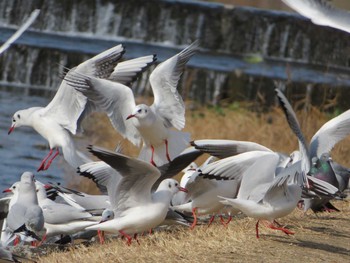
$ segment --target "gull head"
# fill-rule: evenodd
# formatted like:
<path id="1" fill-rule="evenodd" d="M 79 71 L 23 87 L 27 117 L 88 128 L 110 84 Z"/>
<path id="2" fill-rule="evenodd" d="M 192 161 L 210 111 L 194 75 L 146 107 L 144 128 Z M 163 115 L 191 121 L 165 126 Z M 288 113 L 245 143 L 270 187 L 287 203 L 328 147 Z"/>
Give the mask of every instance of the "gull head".
<path id="1" fill-rule="evenodd" d="M 133 111 L 132 114 L 128 115 L 126 119 L 127 120 L 131 118 L 144 119 L 148 117 L 151 111 L 149 106 L 148 106 L 144 104 L 139 104 L 141 105 L 137 105 Z"/>
<path id="2" fill-rule="evenodd" d="M 20 188 L 27 189 L 34 189 L 35 193 L 36 191 L 35 183 L 34 174 L 30 172 L 24 172 L 21 177 L 20 184 Z"/>
<path id="3" fill-rule="evenodd" d="M 27 122 L 28 116 L 38 109 L 38 107 L 35 107 L 24 110 L 20 110 L 15 113 L 12 118 L 12 123 L 10 128 L 8 132 L 8 134 L 12 133 L 16 126 L 17 127 L 27 125 Z"/>
<path id="4" fill-rule="evenodd" d="M 164 179 L 160 184 L 157 190 L 167 190 L 171 192 L 173 194 L 175 194 L 180 191 L 188 193 L 187 192 L 189 191 L 185 188 L 180 186 L 180 185 L 176 180 L 172 179 Z"/>
<path id="5" fill-rule="evenodd" d="M 18 193 L 19 186 L 20 182 L 16 182 L 12 184 L 12 186 L 4 190 L 3 189 L 3 193 L 10 193 L 14 194 Z"/>
<path id="6" fill-rule="evenodd" d="M 102 213 L 101 219 L 99 223 L 105 222 L 110 220 L 114 219 L 114 214 L 113 210 L 109 209 L 105 209 Z"/>

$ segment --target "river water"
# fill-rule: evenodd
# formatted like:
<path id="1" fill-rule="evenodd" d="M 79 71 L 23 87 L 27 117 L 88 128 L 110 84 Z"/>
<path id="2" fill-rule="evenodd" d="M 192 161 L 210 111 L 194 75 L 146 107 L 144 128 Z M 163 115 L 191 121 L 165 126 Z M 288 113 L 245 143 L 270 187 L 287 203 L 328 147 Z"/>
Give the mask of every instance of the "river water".
<path id="1" fill-rule="evenodd" d="M 43 138 L 31 128 L 25 127 L 20 127 L 16 129 L 8 136 L 8 130 L 11 124 L 12 116 L 17 110 L 23 109 L 35 106 L 46 106 L 50 99 L 48 97 L 24 95 L 24 89 L 8 91 L 0 89 L 0 171 L 0 181 L 1 191 L 10 186 L 13 182 L 18 181 L 22 173 L 26 171 L 30 171 L 34 173 L 37 179 L 43 182 L 59 182 L 63 183 L 66 176 L 67 165 L 65 163 L 63 157 L 59 156 L 55 159 L 50 168 L 46 171 L 42 171 L 38 173 L 36 171 L 39 166 L 41 161 L 46 155 L 49 149 L 47 141 Z"/>

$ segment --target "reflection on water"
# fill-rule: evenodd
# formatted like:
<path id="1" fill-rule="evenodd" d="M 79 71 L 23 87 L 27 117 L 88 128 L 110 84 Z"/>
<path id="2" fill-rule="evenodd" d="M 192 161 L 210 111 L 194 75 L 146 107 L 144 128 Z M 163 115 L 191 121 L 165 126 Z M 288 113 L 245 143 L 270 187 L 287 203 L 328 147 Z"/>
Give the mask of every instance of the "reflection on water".
<path id="1" fill-rule="evenodd" d="M 0 89 L 0 165 L 1 191 L 10 186 L 13 182 L 18 181 L 21 175 L 25 171 L 30 171 L 34 173 L 37 179 L 43 182 L 63 182 L 64 178 L 64 172 L 66 165 L 62 157 L 57 157 L 48 171 L 42 171 L 38 173 L 36 171 L 42 159 L 49 152 L 48 144 L 45 139 L 35 132 L 32 128 L 22 127 L 15 129 L 11 135 L 7 134 L 11 123 L 12 115 L 18 110 L 36 106 L 44 106 L 48 104 L 49 99 L 38 96 L 31 96 L 23 95 L 23 90 L 7 92 Z"/>

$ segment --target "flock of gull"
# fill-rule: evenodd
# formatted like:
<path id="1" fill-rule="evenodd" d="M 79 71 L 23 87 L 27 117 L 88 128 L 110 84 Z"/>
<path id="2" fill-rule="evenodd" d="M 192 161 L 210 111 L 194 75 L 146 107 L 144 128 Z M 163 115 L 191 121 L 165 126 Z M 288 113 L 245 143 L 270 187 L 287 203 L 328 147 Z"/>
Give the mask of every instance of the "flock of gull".
<path id="1" fill-rule="evenodd" d="M 47 170 L 61 151 L 67 163 L 78 170 L 78 174 L 91 179 L 101 191 L 101 195 L 91 195 L 54 184 L 44 184 L 35 179 L 32 171 L 24 171 L 20 180 L 4 191 L 9 193 L 1 201 L 3 225 L 1 235 L 1 258 L 13 259 L 5 247 L 26 244 L 38 246 L 44 243 L 69 242 L 76 238 L 91 238 L 97 236 L 102 244 L 106 233 L 125 238 L 128 245 L 141 233 L 163 226 L 181 225 L 193 229 L 205 218 L 210 225 L 217 215 L 225 226 L 233 216 L 241 213 L 256 219 L 256 237 L 259 238 L 259 222 L 263 221 L 267 227 L 281 231 L 289 235 L 294 233 L 275 220 L 289 214 L 297 207 L 306 210 L 311 209 L 315 212 L 338 210 L 331 204 L 331 200 L 343 198 L 349 183 L 350 170 L 332 160 L 330 152 L 335 145 L 350 134 L 350 109 L 326 123 L 315 133 L 310 142 L 306 141 L 294 111 L 279 87 L 274 90 L 289 125 L 299 143 L 299 148 L 290 154 L 276 152 L 255 142 L 213 139 L 203 140 L 191 140 L 190 134 L 182 131 L 185 126 L 185 105 L 176 88 L 187 63 L 199 49 L 200 41 L 195 41 L 179 53 L 156 66 L 148 79 L 155 99 L 152 105 L 136 104 L 131 84 L 156 61 L 156 55 L 150 55 L 129 60 L 121 61 L 125 49 L 123 45 L 118 45 L 103 52 L 67 71 L 53 99 L 46 107 L 34 107 L 17 111 L 13 116 L 9 134 L 21 126 L 30 126 L 49 142 L 50 151 L 38 166 L 37 172 Z M 101 161 L 95 161 L 75 147 L 74 135 L 83 131 L 80 124 L 94 111 L 105 112 L 115 130 L 132 143 L 142 148 L 137 158 L 122 154 L 119 148 L 114 151 L 91 145 L 87 149 Z M 204 163 L 197 165 L 194 161 L 204 153 L 210 156 Z M 184 171 L 180 183 L 172 178 Z M 323 1 L 307 0 L 306 2 L 318 3 Z M 303 2 L 283 0 L 287 3 Z"/>

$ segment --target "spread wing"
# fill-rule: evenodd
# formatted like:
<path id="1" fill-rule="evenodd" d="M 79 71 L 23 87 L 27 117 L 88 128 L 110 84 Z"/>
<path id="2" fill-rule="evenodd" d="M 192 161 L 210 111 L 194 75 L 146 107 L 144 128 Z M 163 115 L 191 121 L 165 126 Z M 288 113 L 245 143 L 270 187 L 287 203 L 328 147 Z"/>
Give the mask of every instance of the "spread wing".
<path id="1" fill-rule="evenodd" d="M 108 78 L 110 80 L 118 82 L 127 86 L 130 86 L 132 83 L 134 81 L 157 60 L 156 55 L 147 55 L 149 56 L 145 56 L 125 61 L 118 63 L 111 74 Z"/>
<path id="2" fill-rule="evenodd" d="M 47 105 L 43 114 L 55 119 L 57 123 L 61 124 L 61 126 L 69 130 L 74 135 L 80 128 L 79 126 L 81 122 L 81 116 L 86 116 L 90 111 L 94 109 L 94 106 L 90 104 L 87 98 L 80 92 L 71 88 L 67 83 L 66 80 L 62 80 L 61 84 L 51 102 Z M 115 66 L 122 56 L 125 51 L 123 45 L 118 45 L 118 46 L 111 48 L 82 63 L 68 72 L 67 75 L 74 73 L 78 73 L 99 78 L 107 78 L 113 71 Z"/>
<path id="3" fill-rule="evenodd" d="M 132 90 L 128 87 L 122 84 L 108 80 L 91 77 L 80 74 L 65 76 L 70 85 L 83 94 L 99 108 L 105 112 L 109 118 L 112 125 L 124 138 L 126 138 L 136 145 L 140 145 L 141 139 L 140 134 L 132 122 L 126 120 L 127 116 L 133 111 L 136 106 Z"/>
<path id="4" fill-rule="evenodd" d="M 114 168 L 122 177 L 122 178 L 116 188 L 115 200 L 111 200 L 113 209 L 115 213 L 119 214 L 131 207 L 139 206 L 141 204 L 147 204 L 151 202 L 151 188 L 156 181 L 160 176 L 160 171 L 152 165 L 146 162 L 104 149 L 94 146 L 90 146 L 89 149 L 94 155 Z"/>
<path id="5" fill-rule="evenodd" d="M 282 0 L 284 3 L 302 15 L 312 20 L 313 23 L 319 25 L 323 26 L 327 26 L 342 30 L 350 33 L 350 12 L 334 7 L 329 1 L 325 0 Z"/>
<path id="6" fill-rule="evenodd" d="M 269 148 L 253 142 L 245 141 L 224 140 L 208 139 L 203 140 L 196 140 L 191 142 L 191 145 L 202 152 L 207 153 L 211 155 L 221 159 L 232 156 L 242 153 L 250 151 L 265 151 L 272 152 Z"/>
<path id="7" fill-rule="evenodd" d="M 327 153 L 331 151 L 334 145 L 346 137 L 350 134 L 350 110 L 348 110 L 324 124 L 311 139 L 310 148 L 310 153 L 311 157 L 317 156 L 319 159 L 323 153 Z"/>
<path id="8" fill-rule="evenodd" d="M 178 83 L 186 64 L 195 53 L 199 45 L 199 41 L 196 41 L 179 53 L 163 62 L 156 67 L 151 74 L 149 79 L 154 95 L 154 102 L 152 106 L 157 113 L 161 115 L 167 127 L 174 127 L 180 131 L 185 125 L 185 108 L 183 100 L 177 90 Z"/>

